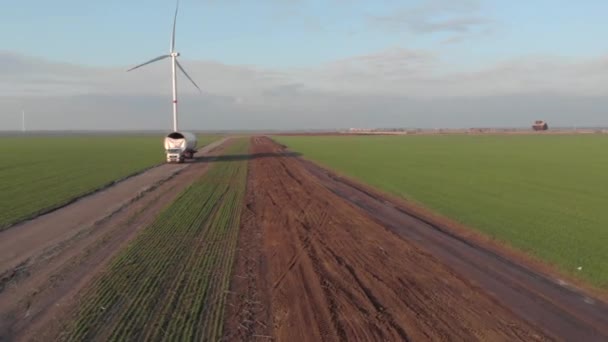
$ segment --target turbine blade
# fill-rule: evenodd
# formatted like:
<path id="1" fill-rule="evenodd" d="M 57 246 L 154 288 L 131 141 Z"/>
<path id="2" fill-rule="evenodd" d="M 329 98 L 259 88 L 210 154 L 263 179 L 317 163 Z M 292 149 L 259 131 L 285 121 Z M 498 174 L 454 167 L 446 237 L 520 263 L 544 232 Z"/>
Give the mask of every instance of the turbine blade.
<path id="1" fill-rule="evenodd" d="M 170 55 L 162 55 L 164 56 L 160 56 L 142 64 L 136 66 L 126 71 L 128 72 L 146 65 L 163 59 L 171 57 Z"/>
<path id="2" fill-rule="evenodd" d="M 192 83 L 199 91 L 200 92 L 202 93 L 201 89 L 199 87 L 195 82 L 187 73 L 178 61 L 176 59 L 176 63 L 179 68 L 183 73 Z"/>
<path id="3" fill-rule="evenodd" d="M 174 18 L 173 28 L 172 33 L 170 51 L 171 53 L 175 52 L 175 42 L 176 26 L 176 22 L 178 13 L 179 5 L 179 0 L 177 0 L 176 8 Z"/>

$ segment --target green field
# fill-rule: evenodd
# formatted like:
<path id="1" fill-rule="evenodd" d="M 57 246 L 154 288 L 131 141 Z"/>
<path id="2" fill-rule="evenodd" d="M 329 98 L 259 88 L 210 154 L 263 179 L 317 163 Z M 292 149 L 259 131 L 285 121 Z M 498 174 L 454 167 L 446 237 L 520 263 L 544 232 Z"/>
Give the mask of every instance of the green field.
<path id="1" fill-rule="evenodd" d="M 275 137 L 275 139 L 308 158 L 346 175 L 365 182 L 391 193 L 414 201 L 558 266 L 565 271 L 582 277 L 600 287 L 608 288 L 608 136 L 593 135 L 587 136 L 461 136 L 411 136 L 391 137 L 369 136 L 317 137 Z"/>
<path id="2" fill-rule="evenodd" d="M 62 205 L 74 198 L 103 186 L 115 180 L 129 175 L 164 161 L 162 136 L 82 136 L 60 137 L 0 137 L 0 212 L 0 231 L 14 223 L 31 217 L 42 211 Z M 214 136 L 199 137 L 199 147 L 218 138 Z"/>
<path id="3" fill-rule="evenodd" d="M 84 293 L 73 319 L 66 327 L 62 340 L 85 341 L 101 336 L 108 341 L 162 340 L 177 341 L 220 341 L 222 334 L 225 303 L 237 244 L 241 209 L 246 187 L 247 160 L 213 162 L 210 170 L 188 188 L 167 208 L 161 213 L 153 224 L 145 229 L 126 249 L 118 254 L 99 278 Z M 247 152 L 248 140 L 240 138 L 225 154 L 242 154 Z"/>

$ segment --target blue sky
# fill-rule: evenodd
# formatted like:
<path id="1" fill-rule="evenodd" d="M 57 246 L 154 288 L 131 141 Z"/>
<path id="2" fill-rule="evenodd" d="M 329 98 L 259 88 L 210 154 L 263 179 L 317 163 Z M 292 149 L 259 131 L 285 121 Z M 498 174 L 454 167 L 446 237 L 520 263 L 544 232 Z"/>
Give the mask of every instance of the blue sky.
<path id="1" fill-rule="evenodd" d="M 608 126 L 608 26 L 605 21 L 608 1 L 530 0 L 526 1 L 470 0 L 181 0 L 176 44 L 184 65 L 203 90 L 202 97 L 180 77 L 178 84 L 185 108 L 181 122 L 193 129 L 384 127 L 479 127 L 498 126 L 525 127 L 536 119 L 548 120 L 552 126 Z M 175 1 L 0 0 L 0 131 L 19 128 L 21 108 L 27 108 L 35 129 L 163 129 L 170 121 L 170 64 L 166 60 L 126 74 L 125 69 L 168 52 Z"/>
<path id="2" fill-rule="evenodd" d="M 403 24 L 383 25 L 378 18 L 396 16 L 403 10 L 428 6 L 429 1 L 374 1 L 340 0 L 323 1 L 273 0 L 249 1 L 226 0 L 206 1 L 182 0 L 178 28 L 178 46 L 187 59 L 217 60 L 224 63 L 279 67 L 309 66 L 396 47 L 431 50 L 438 53 L 442 59 L 463 66 L 485 65 L 514 57 L 529 55 L 552 55 L 571 58 L 596 56 L 608 52 L 608 47 L 603 42 L 608 32 L 605 16 L 608 11 L 608 1 L 595 0 L 575 1 L 537 0 L 521 1 L 430 1 L 439 7 L 446 3 L 455 3 L 453 11 L 437 11 L 435 20 L 457 16 L 479 20 L 481 26 L 471 28 L 471 32 L 444 31 L 428 32 L 413 31 Z M 66 0 L 47 1 L 23 0 L 19 1 L 5 1 L 0 12 L 0 37 L 5 49 L 35 56 L 96 66 L 127 65 L 166 52 L 174 1 L 122 1 L 116 0 L 94 1 Z M 445 42 L 451 38 L 460 40 L 456 43 Z"/>

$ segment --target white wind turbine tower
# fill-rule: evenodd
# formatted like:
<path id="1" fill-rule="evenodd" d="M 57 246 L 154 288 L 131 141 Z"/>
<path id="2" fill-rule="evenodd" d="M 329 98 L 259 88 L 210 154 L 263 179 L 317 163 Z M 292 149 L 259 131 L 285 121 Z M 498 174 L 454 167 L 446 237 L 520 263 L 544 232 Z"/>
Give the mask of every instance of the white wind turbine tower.
<path id="1" fill-rule="evenodd" d="M 25 132 L 26 130 L 25 112 L 25 111 L 26 110 L 22 109 L 22 132 Z"/>
<path id="2" fill-rule="evenodd" d="M 199 91 L 201 91 L 197 84 L 194 81 L 188 74 L 177 60 L 180 55 L 181 54 L 175 51 L 175 42 L 176 22 L 179 6 L 179 0 L 177 2 L 174 18 L 173 28 L 170 46 L 170 50 L 169 54 L 160 56 L 153 59 L 147 62 L 134 67 L 126 71 L 131 71 L 141 67 L 167 58 L 171 58 L 172 74 L 172 84 L 173 106 L 173 131 L 178 133 L 178 113 L 177 86 L 177 82 L 176 67 L 180 69 L 182 73 L 186 76 Z"/>

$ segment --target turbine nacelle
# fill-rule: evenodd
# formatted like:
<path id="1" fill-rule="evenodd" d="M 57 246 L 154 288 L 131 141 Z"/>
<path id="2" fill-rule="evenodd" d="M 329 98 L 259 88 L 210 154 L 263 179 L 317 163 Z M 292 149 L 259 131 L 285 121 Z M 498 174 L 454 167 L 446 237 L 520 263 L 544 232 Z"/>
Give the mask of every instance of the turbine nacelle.
<path id="1" fill-rule="evenodd" d="M 173 57 L 179 57 L 180 55 L 180 53 L 178 52 L 174 52 L 170 53 L 170 56 Z"/>

